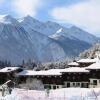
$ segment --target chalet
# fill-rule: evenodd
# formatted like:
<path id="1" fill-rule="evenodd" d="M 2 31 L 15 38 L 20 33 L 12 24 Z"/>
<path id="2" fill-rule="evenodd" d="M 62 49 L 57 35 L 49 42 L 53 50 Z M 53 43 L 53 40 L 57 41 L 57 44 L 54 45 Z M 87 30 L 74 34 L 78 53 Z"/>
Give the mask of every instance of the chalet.
<path id="1" fill-rule="evenodd" d="M 56 89 L 59 88 L 76 87 L 85 88 L 89 88 L 100 87 L 100 60 L 97 58 L 91 59 L 87 58 L 89 59 L 83 59 L 69 63 L 68 66 L 68 68 L 62 69 L 53 69 L 37 71 L 33 70 L 22 70 L 21 68 L 17 67 L 8 67 L 1 69 L 0 70 L 0 80 L 2 80 L 1 83 L 3 83 L 7 81 L 8 80 L 12 80 L 17 79 L 18 83 L 18 84 L 25 83 L 28 78 L 32 80 L 34 79 L 38 79 L 41 80 L 44 85 L 44 88 Z"/>
<path id="2" fill-rule="evenodd" d="M 8 81 L 9 80 L 14 80 L 17 73 L 21 72 L 23 70 L 19 67 L 6 67 L 1 69 L 0 70 L 0 84 L 2 84 Z"/>
<path id="3" fill-rule="evenodd" d="M 48 70 L 44 71 L 46 70 L 40 71 L 26 70 L 23 71 L 17 74 L 17 75 L 19 78 L 19 82 L 25 82 L 27 78 L 31 78 L 31 79 L 35 78 L 41 80 L 43 83 L 45 88 L 55 89 L 58 88 L 62 88 L 62 83 L 63 85 L 62 78 L 62 73 L 61 75 L 60 70 L 63 70 L 61 69 L 50 69 L 52 70 Z"/>
<path id="4" fill-rule="evenodd" d="M 53 89 L 65 87 L 86 87 L 87 89 L 89 82 L 89 78 L 85 76 L 88 76 L 89 75 L 89 71 L 84 68 L 76 67 L 70 67 L 72 68 L 60 69 L 54 69 L 43 71 L 33 71 L 25 70 L 17 74 L 20 80 L 20 82 L 25 82 L 27 78 L 32 78 L 30 79 L 35 78 L 36 78 L 42 81 L 44 85 L 45 88 L 50 87 L 48 88 Z"/>
<path id="5" fill-rule="evenodd" d="M 89 86 L 90 88 L 93 87 L 91 88 L 100 87 L 100 62 L 97 62 L 87 67 L 86 69 L 90 71 L 89 78 L 90 84 Z"/>
<path id="6" fill-rule="evenodd" d="M 89 82 L 89 76 L 88 78 L 89 74 L 89 71 L 84 68 L 78 67 L 72 67 L 68 68 L 61 72 L 62 74 L 62 76 L 64 84 L 63 83 L 64 87 L 83 87 L 88 88 Z"/>
<path id="7" fill-rule="evenodd" d="M 99 59 L 98 58 L 94 58 L 92 59 L 89 58 L 85 59 L 81 59 L 78 61 L 76 62 L 80 65 L 78 66 L 85 67 L 86 67 L 90 65 L 99 61 Z"/>
<path id="8" fill-rule="evenodd" d="M 99 64 L 98 64 L 99 60 L 98 58 L 93 58 L 95 59 L 80 59 L 82 60 L 72 62 L 68 64 L 68 67 L 70 68 L 60 69 L 56 69 L 44 70 L 40 71 L 28 70 L 24 70 L 21 72 L 17 74 L 17 78 L 18 76 L 20 80 L 20 82 L 25 82 L 27 78 L 32 78 L 30 79 L 36 78 L 42 81 L 44 85 L 45 88 L 50 87 L 48 88 L 53 89 L 65 87 L 65 88 L 70 87 L 79 87 L 83 88 L 84 86 L 84 88 L 93 87 L 99 87 L 99 83 L 98 83 L 100 80 L 99 73 L 100 69 Z M 97 66 L 98 65 L 98 69 L 94 66 Z"/>

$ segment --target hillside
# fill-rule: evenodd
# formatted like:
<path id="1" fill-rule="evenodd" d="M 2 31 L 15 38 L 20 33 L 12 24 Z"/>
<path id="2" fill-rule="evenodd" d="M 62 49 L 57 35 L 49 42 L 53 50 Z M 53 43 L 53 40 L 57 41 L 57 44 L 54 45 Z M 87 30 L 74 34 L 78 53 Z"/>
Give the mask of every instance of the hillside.
<path id="1" fill-rule="evenodd" d="M 35 61 L 38 62 L 50 62 L 62 60 L 68 57 L 75 57 L 85 50 L 91 47 L 92 44 L 98 41 L 98 38 L 74 26 L 69 28 L 66 28 L 57 23 L 49 21 L 44 23 L 39 21 L 35 19 L 30 16 L 27 16 L 23 18 L 19 19 L 13 18 L 12 16 L 8 15 L 3 15 L 1 16 L 0 17 L 0 59 L 5 60 L 11 61 L 11 62 L 16 64 L 20 63 L 24 60 L 26 61 L 30 59 Z M 81 35 L 84 36 L 85 39 L 82 39 Z"/>
<path id="2" fill-rule="evenodd" d="M 81 58 L 91 58 L 100 57 L 100 43 L 96 43 L 98 44 L 93 45 L 90 49 L 86 50 L 82 53 L 80 55 Z"/>

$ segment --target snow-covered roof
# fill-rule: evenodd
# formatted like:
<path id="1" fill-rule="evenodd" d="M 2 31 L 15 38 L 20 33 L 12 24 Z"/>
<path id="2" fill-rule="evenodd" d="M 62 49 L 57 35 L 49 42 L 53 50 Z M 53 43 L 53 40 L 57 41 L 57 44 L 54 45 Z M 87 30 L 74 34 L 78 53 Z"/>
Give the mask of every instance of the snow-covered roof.
<path id="1" fill-rule="evenodd" d="M 62 75 L 63 72 L 90 72 L 84 68 L 76 67 L 69 67 L 71 68 L 61 69 L 55 69 L 45 70 L 47 71 L 44 70 L 40 71 L 28 70 L 24 70 L 16 75 L 20 76 L 49 76 L 58 75 L 56 76 L 61 75 Z"/>
<path id="2" fill-rule="evenodd" d="M 97 62 L 93 64 L 85 68 L 88 69 L 100 69 L 100 62 Z"/>
<path id="3" fill-rule="evenodd" d="M 23 75 L 28 76 L 35 75 L 35 71 L 31 70 L 24 70 L 20 72 L 16 75 L 23 76 Z"/>
<path id="4" fill-rule="evenodd" d="M 71 72 L 73 73 L 76 72 L 74 73 L 83 72 L 81 73 L 90 72 L 84 68 L 78 67 L 69 67 L 71 68 L 66 68 L 66 69 L 62 71 L 62 73 L 65 72 Z"/>
<path id="5" fill-rule="evenodd" d="M 0 72 L 4 72 L 2 73 L 7 72 L 11 72 L 16 70 L 20 68 L 21 67 L 7 67 L 0 69 Z"/>
<path id="6" fill-rule="evenodd" d="M 50 70 L 45 70 L 47 71 L 44 70 L 40 71 L 28 70 L 24 70 L 16 75 L 20 76 L 43 76 L 44 74 L 44 76 L 48 75 L 52 76 L 53 75 L 61 75 L 60 70 L 58 69 L 52 69 Z"/>
<path id="7" fill-rule="evenodd" d="M 78 66 L 80 65 L 76 62 L 72 62 L 67 65 L 71 66 Z"/>
<path id="8" fill-rule="evenodd" d="M 55 75 L 61 75 L 60 71 L 54 70 L 49 70 L 45 71 L 39 71 L 38 70 L 37 75 L 52 75 L 50 76 Z"/>
<path id="9" fill-rule="evenodd" d="M 88 59 L 81 59 L 78 61 L 76 62 L 81 63 L 94 63 L 99 61 L 99 59 L 97 58 L 92 59 L 86 58 Z"/>

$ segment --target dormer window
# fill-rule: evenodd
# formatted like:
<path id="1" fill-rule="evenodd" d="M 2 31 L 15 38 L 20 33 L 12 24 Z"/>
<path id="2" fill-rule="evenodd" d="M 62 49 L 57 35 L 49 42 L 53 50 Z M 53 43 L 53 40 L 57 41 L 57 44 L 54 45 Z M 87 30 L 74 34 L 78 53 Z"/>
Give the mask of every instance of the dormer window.
<path id="1" fill-rule="evenodd" d="M 8 69 L 6 70 L 10 70 L 12 69 Z"/>

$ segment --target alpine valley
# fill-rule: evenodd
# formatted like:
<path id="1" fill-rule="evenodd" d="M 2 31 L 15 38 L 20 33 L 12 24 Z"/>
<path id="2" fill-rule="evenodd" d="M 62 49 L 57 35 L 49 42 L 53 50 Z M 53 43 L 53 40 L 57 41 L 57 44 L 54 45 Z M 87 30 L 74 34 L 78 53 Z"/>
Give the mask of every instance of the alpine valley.
<path id="1" fill-rule="evenodd" d="M 89 48 L 95 43 L 98 42 L 99 39 L 91 34 L 73 25 L 69 27 L 64 27 L 61 25 L 57 23 L 49 21 L 45 22 L 40 22 L 40 21 L 35 19 L 30 16 L 27 16 L 23 18 L 17 19 L 9 15 L 0 15 L 0 59 L 5 59 L 9 60 L 13 63 L 20 63 L 24 60 L 33 59 L 31 60 L 42 62 L 50 62 L 60 60 L 62 60 L 69 57 L 78 56 L 80 53 Z"/>

